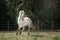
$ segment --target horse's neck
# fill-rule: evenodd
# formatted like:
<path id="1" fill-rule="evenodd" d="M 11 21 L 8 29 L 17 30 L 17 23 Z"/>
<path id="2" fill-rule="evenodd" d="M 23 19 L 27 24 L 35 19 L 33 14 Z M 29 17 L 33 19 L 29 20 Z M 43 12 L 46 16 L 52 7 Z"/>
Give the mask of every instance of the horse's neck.
<path id="1" fill-rule="evenodd" d="M 21 16 L 19 16 L 19 20 L 23 20 L 23 17 Z"/>

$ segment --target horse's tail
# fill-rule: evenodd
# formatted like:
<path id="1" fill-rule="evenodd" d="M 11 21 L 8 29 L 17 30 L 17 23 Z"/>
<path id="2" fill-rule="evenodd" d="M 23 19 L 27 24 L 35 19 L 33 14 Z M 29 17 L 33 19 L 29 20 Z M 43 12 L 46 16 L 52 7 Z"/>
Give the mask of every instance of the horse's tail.
<path id="1" fill-rule="evenodd" d="M 34 25 L 32 23 L 31 26 L 32 31 L 35 31 L 36 29 Z"/>

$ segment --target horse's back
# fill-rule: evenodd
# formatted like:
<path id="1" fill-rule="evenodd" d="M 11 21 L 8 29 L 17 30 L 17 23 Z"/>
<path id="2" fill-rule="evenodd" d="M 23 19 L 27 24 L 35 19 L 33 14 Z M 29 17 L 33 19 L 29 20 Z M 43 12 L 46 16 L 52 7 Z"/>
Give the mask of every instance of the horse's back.
<path id="1" fill-rule="evenodd" d="M 30 18 L 28 17 L 24 17 L 24 22 L 27 24 L 31 24 L 32 22 Z"/>

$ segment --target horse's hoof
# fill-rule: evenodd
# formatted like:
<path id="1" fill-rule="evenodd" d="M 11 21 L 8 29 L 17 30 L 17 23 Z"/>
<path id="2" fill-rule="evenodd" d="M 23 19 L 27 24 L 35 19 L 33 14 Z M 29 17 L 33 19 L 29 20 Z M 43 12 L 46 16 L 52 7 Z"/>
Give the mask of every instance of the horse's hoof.
<path id="1" fill-rule="evenodd" d="M 16 35 L 18 35 L 17 32 Z"/>
<path id="2" fill-rule="evenodd" d="M 21 35 L 20 33 L 19 35 Z"/>
<path id="3" fill-rule="evenodd" d="M 29 33 L 28 34 L 29 36 Z"/>
<path id="4" fill-rule="evenodd" d="M 18 34 L 21 35 L 21 32 Z"/>

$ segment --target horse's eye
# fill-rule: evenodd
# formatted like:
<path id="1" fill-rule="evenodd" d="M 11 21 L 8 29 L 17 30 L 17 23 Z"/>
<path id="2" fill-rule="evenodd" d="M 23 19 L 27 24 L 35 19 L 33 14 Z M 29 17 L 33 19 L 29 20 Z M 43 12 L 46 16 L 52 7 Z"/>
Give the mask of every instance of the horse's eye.
<path id="1" fill-rule="evenodd" d="M 23 14 L 24 14 L 24 12 L 20 13 Z"/>

